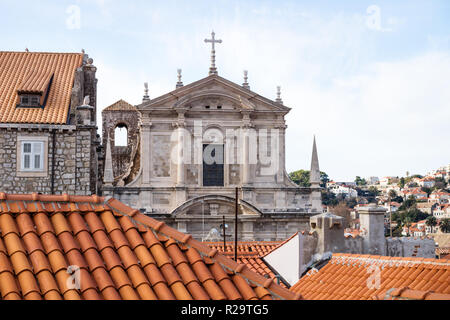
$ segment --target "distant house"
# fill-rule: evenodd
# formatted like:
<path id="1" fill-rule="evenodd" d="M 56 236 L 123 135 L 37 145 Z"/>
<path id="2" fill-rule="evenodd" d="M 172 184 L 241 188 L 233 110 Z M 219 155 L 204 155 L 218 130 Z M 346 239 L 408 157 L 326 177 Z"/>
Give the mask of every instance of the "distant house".
<path id="1" fill-rule="evenodd" d="M 335 185 L 330 185 L 329 191 L 333 193 L 337 196 L 341 195 L 345 197 L 346 198 L 356 198 L 358 195 L 357 191 L 351 187 L 346 185 L 345 185 L 333 184 Z"/>
<path id="2" fill-rule="evenodd" d="M 416 206 L 417 209 L 424 213 L 429 214 L 431 215 L 432 213 L 433 208 L 437 205 L 429 202 L 425 202 L 427 203 L 417 203 Z"/>
<path id="3" fill-rule="evenodd" d="M 418 183 L 419 186 L 424 187 L 431 188 L 435 186 L 435 179 L 431 177 L 424 177 L 426 178 L 419 179 L 417 183 Z"/>
<path id="4" fill-rule="evenodd" d="M 427 200 L 428 196 L 426 192 L 424 192 L 419 188 L 414 188 L 410 189 L 406 189 L 402 191 L 403 196 L 406 200 L 407 199 L 411 196 L 412 196 L 417 200 Z"/>
<path id="5" fill-rule="evenodd" d="M 450 218 L 450 204 L 446 204 L 442 205 L 437 205 L 433 211 L 433 216 L 437 218 L 438 219 L 443 219 Z"/>
<path id="6" fill-rule="evenodd" d="M 442 204 L 449 203 L 450 201 L 450 193 L 443 191 L 435 191 L 430 194 L 430 196 L 427 202 L 434 203 Z"/>

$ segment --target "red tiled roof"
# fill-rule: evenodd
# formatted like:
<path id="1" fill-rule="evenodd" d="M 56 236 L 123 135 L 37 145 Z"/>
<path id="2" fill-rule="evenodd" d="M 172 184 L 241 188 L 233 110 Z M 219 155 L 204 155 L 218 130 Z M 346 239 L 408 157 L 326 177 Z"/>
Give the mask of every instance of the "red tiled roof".
<path id="1" fill-rule="evenodd" d="M 238 241 L 238 247 L 237 258 L 239 263 L 244 264 L 251 270 L 265 277 L 273 278 L 276 283 L 275 275 L 262 258 L 262 257 L 275 249 L 282 241 L 252 241 L 244 242 Z M 226 250 L 224 250 L 223 242 L 202 242 L 212 248 L 217 250 L 229 258 L 234 259 L 234 243 L 228 242 L 226 244 Z"/>
<path id="2" fill-rule="evenodd" d="M 302 297 L 251 271 L 246 265 L 235 262 L 195 239 L 135 210 L 112 198 L 108 199 L 96 196 L 42 195 L 11 195 L 0 192 L 0 293 L 2 299 L 175 299 L 183 300 L 196 299 L 298 299 Z M 68 269 L 70 265 L 79 266 L 80 289 L 70 288 Z"/>
<path id="3" fill-rule="evenodd" d="M 0 123 L 29 123 L 62 124 L 66 124 L 69 109 L 72 90 L 76 69 L 82 65 L 83 54 L 79 53 L 54 53 L 32 52 L 4 52 L 0 51 Z M 42 93 L 49 83 L 51 77 L 52 79 L 47 102 L 44 108 L 15 108 L 19 102 L 19 97 L 18 92 L 22 91 L 31 92 Z"/>
<path id="4" fill-rule="evenodd" d="M 332 259 L 322 268 L 318 271 L 309 273 L 301 278 L 290 290 L 296 293 L 300 293 L 306 300 L 368 300 L 380 295 L 393 288 L 399 288 L 408 287 L 413 290 L 417 290 L 442 294 L 450 294 L 450 262 L 436 259 L 390 257 L 352 254 L 333 254 Z M 380 273 L 379 286 L 376 280 L 375 273 L 378 269 Z"/>
<path id="5" fill-rule="evenodd" d="M 374 297 L 373 300 L 450 300 L 450 294 L 442 294 L 429 291 L 413 290 L 407 287 L 403 287 L 405 288 L 397 289 L 394 288 L 389 290 L 384 293 Z"/>

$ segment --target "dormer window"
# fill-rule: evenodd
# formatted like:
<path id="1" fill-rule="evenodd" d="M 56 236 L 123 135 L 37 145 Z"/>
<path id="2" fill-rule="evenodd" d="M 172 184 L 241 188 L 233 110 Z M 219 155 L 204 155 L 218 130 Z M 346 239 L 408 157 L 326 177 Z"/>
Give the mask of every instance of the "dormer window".
<path id="1" fill-rule="evenodd" d="M 20 102 L 19 107 L 40 107 L 40 100 L 41 96 L 40 95 L 32 94 L 20 94 Z"/>

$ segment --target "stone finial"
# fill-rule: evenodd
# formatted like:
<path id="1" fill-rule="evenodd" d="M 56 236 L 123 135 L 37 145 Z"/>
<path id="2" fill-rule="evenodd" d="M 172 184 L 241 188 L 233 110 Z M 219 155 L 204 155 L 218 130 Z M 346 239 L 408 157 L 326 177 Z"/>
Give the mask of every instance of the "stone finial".
<path id="1" fill-rule="evenodd" d="M 283 102 L 281 98 L 281 87 L 279 86 L 277 86 L 277 95 L 276 102 L 282 104 L 283 104 Z"/>
<path id="2" fill-rule="evenodd" d="M 113 172 L 112 159 L 111 148 L 110 139 L 108 135 L 107 140 L 107 142 L 105 158 L 105 164 L 104 175 L 103 179 L 106 186 L 112 186 L 114 181 L 114 176 Z"/>
<path id="3" fill-rule="evenodd" d="M 82 55 L 83 54 L 85 54 L 85 49 L 83 47 L 81 50 Z"/>
<path id="4" fill-rule="evenodd" d="M 144 82 L 144 91 L 143 102 L 149 101 L 150 99 L 148 92 L 149 92 L 148 85 L 148 83 L 146 82 Z"/>
<path id="5" fill-rule="evenodd" d="M 181 79 L 182 79 L 182 69 L 178 68 L 180 69 L 177 69 L 177 73 L 178 81 L 176 84 L 176 88 L 179 88 L 183 86 L 183 83 Z"/>
<path id="6" fill-rule="evenodd" d="M 29 49 L 27 48 L 25 48 L 25 52 L 29 52 Z"/>
<path id="7" fill-rule="evenodd" d="M 241 85 L 246 89 L 250 89 L 250 87 L 248 81 L 248 71 L 246 70 L 244 70 L 244 83 Z"/>
<path id="8" fill-rule="evenodd" d="M 313 142 L 312 158 L 311 163 L 310 177 L 310 181 L 311 187 L 319 187 L 320 183 L 320 171 L 318 158 L 315 135 L 314 137 Z"/>

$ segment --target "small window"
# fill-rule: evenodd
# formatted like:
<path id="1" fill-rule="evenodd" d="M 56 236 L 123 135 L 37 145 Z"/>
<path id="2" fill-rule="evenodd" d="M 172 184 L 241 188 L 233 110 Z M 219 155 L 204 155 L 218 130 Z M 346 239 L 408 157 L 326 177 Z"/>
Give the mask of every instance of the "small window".
<path id="1" fill-rule="evenodd" d="M 21 170 L 24 171 L 43 171 L 44 167 L 44 156 L 43 158 L 44 150 L 44 142 L 40 141 L 22 141 Z"/>
<path id="2" fill-rule="evenodd" d="M 222 109 L 222 107 L 223 106 L 219 105 L 218 104 L 217 109 Z"/>
<path id="3" fill-rule="evenodd" d="M 35 95 L 23 94 L 21 95 L 20 96 L 20 103 L 19 107 L 39 107 L 40 105 L 40 97 L 39 95 Z"/>
<path id="4" fill-rule="evenodd" d="M 210 106 L 208 104 L 206 107 L 205 105 L 205 109 L 210 109 Z"/>

